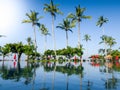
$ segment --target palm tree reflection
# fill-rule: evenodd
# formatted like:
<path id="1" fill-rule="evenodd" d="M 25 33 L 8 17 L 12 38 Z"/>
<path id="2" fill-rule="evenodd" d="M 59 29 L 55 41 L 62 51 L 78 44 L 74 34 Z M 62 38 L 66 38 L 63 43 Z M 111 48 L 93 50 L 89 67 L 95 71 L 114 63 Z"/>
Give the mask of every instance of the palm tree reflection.
<path id="1" fill-rule="evenodd" d="M 112 90 L 117 88 L 118 79 L 115 77 L 114 70 L 113 71 L 114 63 L 112 62 L 105 62 L 105 66 L 104 70 L 102 70 L 106 75 L 106 79 L 102 81 L 106 82 L 104 83 L 105 87 L 107 90 L 112 89 Z"/>

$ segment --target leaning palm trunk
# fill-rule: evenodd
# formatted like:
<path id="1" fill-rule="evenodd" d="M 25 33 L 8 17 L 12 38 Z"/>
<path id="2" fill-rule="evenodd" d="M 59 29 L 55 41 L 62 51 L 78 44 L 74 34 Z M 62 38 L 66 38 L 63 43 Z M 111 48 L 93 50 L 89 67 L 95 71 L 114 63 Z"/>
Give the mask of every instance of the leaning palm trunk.
<path id="1" fill-rule="evenodd" d="M 78 46 L 80 50 L 80 21 L 78 21 Z"/>
<path id="2" fill-rule="evenodd" d="M 54 16 L 52 16 L 52 34 L 54 46 L 54 51 L 56 57 L 56 42 L 55 38 L 54 25 Z"/>
<path id="3" fill-rule="evenodd" d="M 68 34 L 66 29 L 66 49 L 68 45 Z"/>
<path id="4" fill-rule="evenodd" d="M 36 59 L 37 47 L 36 36 L 35 26 L 33 24 L 34 32 L 34 40 L 35 52 L 35 57 Z"/>

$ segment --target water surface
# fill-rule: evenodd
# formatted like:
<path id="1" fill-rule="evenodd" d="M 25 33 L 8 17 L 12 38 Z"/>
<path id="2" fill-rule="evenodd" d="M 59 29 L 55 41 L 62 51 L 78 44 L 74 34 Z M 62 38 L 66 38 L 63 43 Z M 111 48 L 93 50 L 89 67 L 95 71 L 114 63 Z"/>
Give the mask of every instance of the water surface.
<path id="1" fill-rule="evenodd" d="M 29 63 L 25 61 L 21 61 L 20 63 L 11 61 L 5 61 L 4 64 L 1 60 L 0 63 L 0 90 L 119 90 L 120 88 L 120 67 L 118 62 L 118 66 L 114 65 L 111 67 L 109 67 L 105 64 L 107 63 L 98 62 L 100 63 L 89 62 L 87 61 L 82 63 L 82 65 L 78 62 L 70 61 L 72 62 L 43 62 Z"/>

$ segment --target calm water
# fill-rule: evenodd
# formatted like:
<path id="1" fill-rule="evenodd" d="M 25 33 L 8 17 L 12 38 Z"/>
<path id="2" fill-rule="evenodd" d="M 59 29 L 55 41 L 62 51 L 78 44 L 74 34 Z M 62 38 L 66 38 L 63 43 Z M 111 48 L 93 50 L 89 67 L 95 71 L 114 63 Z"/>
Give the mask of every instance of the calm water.
<path id="1" fill-rule="evenodd" d="M 4 64 L 1 60 L 0 63 L 0 90 L 120 90 L 120 63 L 117 63 L 116 65 L 108 64 L 100 62 L 95 63 L 93 62 L 83 62 L 82 66 L 81 68 L 80 62 L 43 62 L 39 62 L 35 64 L 28 63 L 24 61 L 19 62 L 21 63 L 10 61 L 5 61 Z M 109 65 L 108 66 L 108 67 L 105 66 Z"/>

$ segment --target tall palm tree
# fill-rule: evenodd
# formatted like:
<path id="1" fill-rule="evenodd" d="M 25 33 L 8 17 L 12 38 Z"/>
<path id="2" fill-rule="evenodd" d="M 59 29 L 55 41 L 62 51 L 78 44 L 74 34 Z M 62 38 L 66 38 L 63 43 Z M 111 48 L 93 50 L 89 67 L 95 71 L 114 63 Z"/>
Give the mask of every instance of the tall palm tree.
<path id="1" fill-rule="evenodd" d="M 44 24 L 41 24 L 40 28 L 42 32 L 42 33 L 45 37 L 45 50 L 46 52 L 47 44 L 47 35 L 50 35 L 50 33 L 49 33 L 47 28 L 46 28 Z"/>
<path id="2" fill-rule="evenodd" d="M 90 38 L 91 36 L 87 34 L 85 34 L 84 37 L 83 41 L 84 40 L 87 42 L 91 40 Z M 87 49 L 86 50 L 87 52 L 86 53 L 88 54 L 88 48 L 86 44 Z"/>
<path id="3" fill-rule="evenodd" d="M 55 37 L 54 26 L 54 22 L 56 15 L 57 14 L 61 14 L 63 13 L 59 10 L 60 9 L 56 7 L 59 5 L 54 4 L 52 0 L 51 0 L 50 4 L 44 4 L 45 8 L 44 6 L 44 11 L 47 12 L 49 12 L 51 14 L 52 18 L 52 34 L 54 45 L 54 51 L 56 57 L 56 44 Z"/>
<path id="4" fill-rule="evenodd" d="M 92 17 L 90 16 L 85 16 L 84 14 L 84 10 L 85 12 L 86 8 L 81 8 L 79 4 L 78 7 L 74 7 L 76 8 L 76 10 L 75 14 L 70 13 L 68 16 L 68 18 L 72 18 L 72 20 L 77 22 L 78 24 L 78 45 L 80 49 L 80 23 L 82 20 L 83 19 L 90 19 Z"/>
<path id="5" fill-rule="evenodd" d="M 84 40 L 87 42 L 91 40 L 90 38 L 91 36 L 87 34 L 85 34 L 84 37 L 83 41 Z M 89 78 L 89 68 L 87 66 L 88 78 L 88 85 L 90 83 Z M 86 52 L 87 55 L 88 53 L 88 49 L 86 44 L 86 49 L 87 47 Z"/>
<path id="6" fill-rule="evenodd" d="M 39 13 L 35 11 L 32 11 L 31 9 L 30 13 L 26 13 L 26 17 L 27 15 L 28 19 L 23 20 L 22 23 L 31 23 L 34 30 L 34 39 L 35 53 L 35 57 L 36 59 L 37 48 L 36 35 L 36 27 L 35 26 L 41 27 L 40 26 L 39 20 L 43 17 L 42 16 L 38 17 L 38 15 Z"/>
<path id="7" fill-rule="evenodd" d="M 63 20 L 63 23 L 60 23 L 58 27 L 57 25 L 57 28 L 61 28 L 61 29 L 65 30 L 66 34 L 66 49 L 68 46 L 68 31 L 72 31 L 71 32 L 73 31 L 71 30 L 74 26 L 75 28 L 75 23 L 72 22 L 67 18 Z"/>
<path id="8" fill-rule="evenodd" d="M 108 19 L 103 17 L 103 16 L 101 16 L 99 17 L 96 26 L 102 27 L 104 23 L 107 23 L 108 22 Z M 104 28 L 102 28 L 103 37 L 105 35 Z M 106 54 L 106 44 L 104 46 L 105 47 L 105 54 Z M 107 43 L 104 41 L 104 43 Z M 105 39 L 104 39 L 105 40 Z"/>
<path id="9" fill-rule="evenodd" d="M 98 19 L 96 26 L 102 27 L 103 26 L 103 24 L 108 22 L 108 19 L 103 17 L 104 16 L 100 16 Z M 103 34 L 104 36 L 104 29 L 102 28 Z"/>

